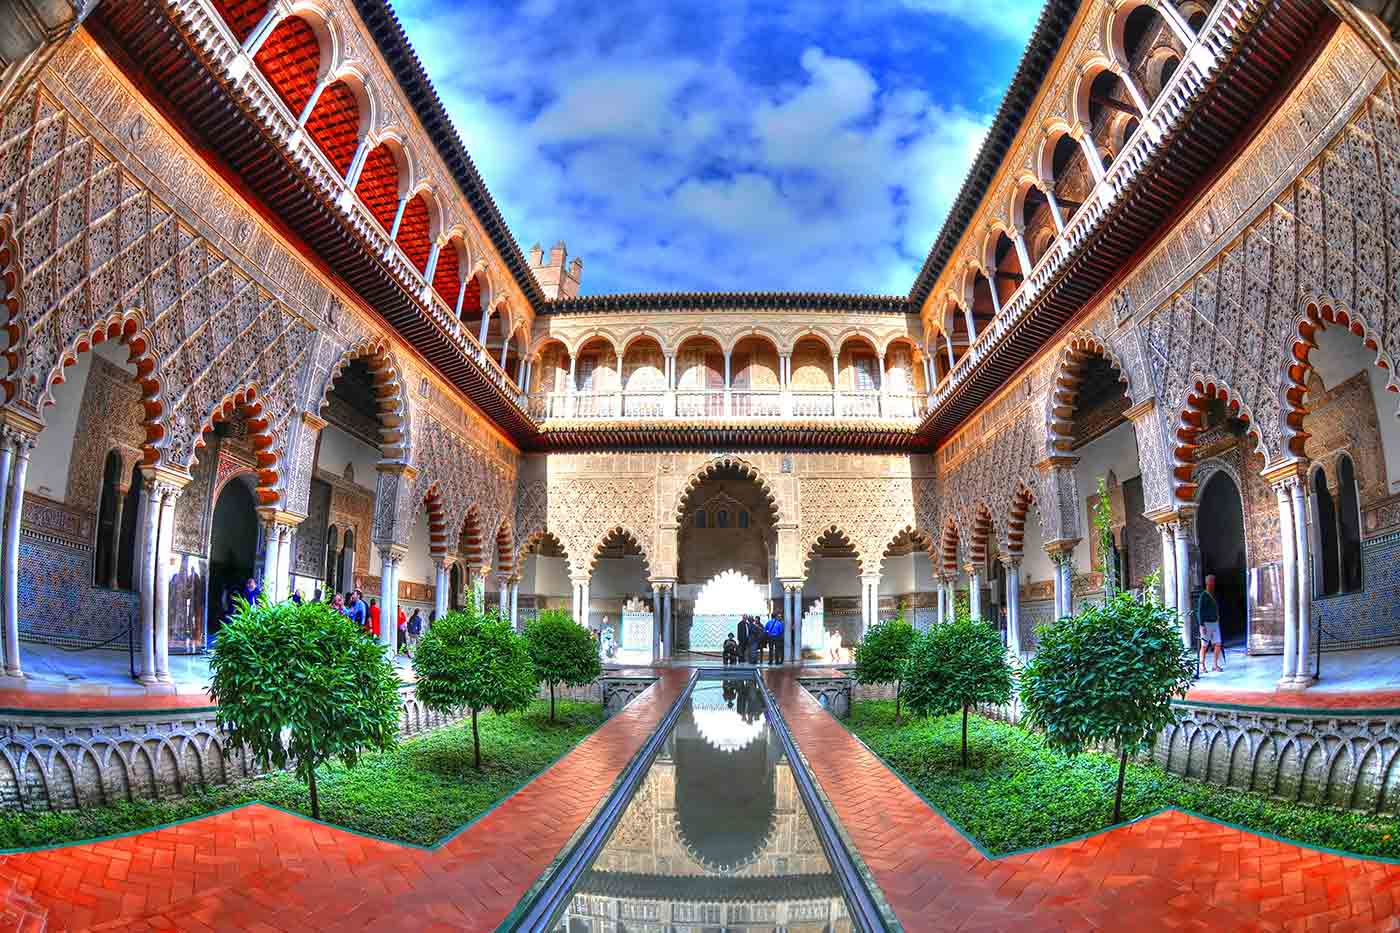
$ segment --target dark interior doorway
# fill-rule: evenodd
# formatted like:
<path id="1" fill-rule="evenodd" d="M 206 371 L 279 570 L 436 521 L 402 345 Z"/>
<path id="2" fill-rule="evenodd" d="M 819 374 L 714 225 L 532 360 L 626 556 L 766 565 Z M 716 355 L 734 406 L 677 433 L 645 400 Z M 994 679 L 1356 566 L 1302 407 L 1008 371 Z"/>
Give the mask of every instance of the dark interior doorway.
<path id="1" fill-rule="evenodd" d="M 255 574 L 258 527 L 255 497 L 247 477 L 240 476 L 229 480 L 219 494 L 214 510 L 210 547 L 209 594 L 206 604 L 206 644 L 210 644 L 227 614 L 234 612 L 232 594 L 241 592 L 246 581 Z"/>
<path id="2" fill-rule="evenodd" d="M 1213 574 L 1216 578 L 1216 596 L 1219 606 L 1222 639 L 1227 646 L 1243 646 L 1247 635 L 1248 607 L 1246 585 L 1246 555 L 1241 494 L 1230 474 L 1220 471 L 1209 479 L 1201 493 L 1196 521 L 1201 563 L 1201 578 L 1191 582 L 1198 588 L 1204 585 L 1204 577 Z"/>

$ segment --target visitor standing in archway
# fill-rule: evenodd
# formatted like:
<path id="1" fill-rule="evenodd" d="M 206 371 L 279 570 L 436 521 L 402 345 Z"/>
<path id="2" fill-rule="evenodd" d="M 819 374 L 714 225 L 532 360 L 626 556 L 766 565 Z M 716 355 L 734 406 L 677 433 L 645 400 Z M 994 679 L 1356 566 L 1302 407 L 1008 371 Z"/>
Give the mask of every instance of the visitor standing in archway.
<path id="1" fill-rule="evenodd" d="M 1198 669 L 1204 674 L 1208 650 L 1213 647 L 1213 670 L 1217 672 L 1223 671 L 1223 651 L 1221 631 L 1219 620 L 1219 608 L 1214 594 L 1216 583 L 1215 575 L 1206 575 L 1204 588 L 1197 594 L 1196 615 L 1200 639 Z"/>

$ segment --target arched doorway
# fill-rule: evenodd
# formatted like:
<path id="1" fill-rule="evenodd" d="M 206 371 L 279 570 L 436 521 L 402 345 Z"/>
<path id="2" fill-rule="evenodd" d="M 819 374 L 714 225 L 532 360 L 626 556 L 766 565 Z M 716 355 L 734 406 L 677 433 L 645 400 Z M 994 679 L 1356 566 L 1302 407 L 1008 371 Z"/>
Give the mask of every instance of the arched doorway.
<path id="1" fill-rule="evenodd" d="M 863 620 L 861 606 L 861 570 L 859 556 L 844 533 L 834 528 L 825 531 L 812 546 L 806 557 L 806 577 L 803 590 L 804 618 L 801 649 L 806 653 L 815 653 L 827 660 L 849 661 L 851 653 L 863 634 Z"/>
<path id="2" fill-rule="evenodd" d="M 716 465 L 687 495 L 681 506 L 679 537 L 679 570 L 674 607 L 676 648 L 681 652 L 719 654 L 726 634 L 737 629 L 738 618 L 744 614 L 766 614 L 782 596 L 773 592 L 776 546 L 775 515 L 767 495 L 755 479 L 738 464 Z M 703 591 L 706 600 L 699 604 Z"/>
<path id="3" fill-rule="evenodd" d="M 94 564 L 94 585 L 111 589 L 132 590 L 138 513 L 141 493 L 141 477 L 138 466 L 132 467 L 130 474 L 125 476 L 124 464 L 118 452 L 114 450 L 108 453 L 104 466 L 102 489 L 99 499 L 97 536 Z"/>
<path id="4" fill-rule="evenodd" d="M 258 579 L 256 564 L 258 549 L 259 526 L 252 474 L 242 474 L 229 480 L 220 491 L 215 502 L 211 527 L 209 577 L 209 597 L 206 602 L 205 641 L 211 643 L 224 619 L 235 610 L 234 595 L 240 593 L 248 578 Z"/>
<path id="5" fill-rule="evenodd" d="M 1200 495 L 1196 523 L 1201 565 L 1201 579 L 1193 581 L 1193 609 L 1194 605 L 1194 588 L 1203 585 L 1205 576 L 1214 575 L 1216 579 L 1216 597 L 1220 610 L 1221 637 L 1227 646 L 1244 646 L 1248 633 L 1248 603 L 1246 583 L 1247 560 L 1245 543 L 1243 501 L 1235 480 L 1226 472 L 1220 469 L 1208 479 Z"/>

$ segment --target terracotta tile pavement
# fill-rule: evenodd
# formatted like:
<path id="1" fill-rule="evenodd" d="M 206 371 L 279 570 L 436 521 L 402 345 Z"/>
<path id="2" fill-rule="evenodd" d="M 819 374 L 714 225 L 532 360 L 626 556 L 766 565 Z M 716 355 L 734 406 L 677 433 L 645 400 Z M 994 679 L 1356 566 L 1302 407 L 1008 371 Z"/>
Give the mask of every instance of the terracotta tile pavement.
<path id="1" fill-rule="evenodd" d="M 816 702 L 788 672 L 767 675 L 795 739 L 846 830 L 907 930 L 1030 931 L 1070 929 L 1154 930 L 1400 930 L 1400 867 L 1311 851 L 1173 811 L 1079 841 L 1036 852 L 993 860 L 983 856 Z"/>
<path id="2" fill-rule="evenodd" d="M 252 806 L 174 827 L 110 841 L 0 857 L 0 930 L 491 930 L 504 918 L 595 806 L 683 686 L 689 671 L 669 670 L 660 682 L 549 770 L 466 831 L 434 852 L 372 840 L 265 807 Z M 985 930 L 1124 929 L 1143 930 L 1400 930 L 1400 867 L 1322 854 L 1173 812 L 1053 849 L 996 860 L 984 858 L 784 673 L 767 674 L 801 748 L 847 830 L 903 924 L 910 930 Z"/>
<path id="3" fill-rule="evenodd" d="M 660 681 L 539 777 L 443 847 L 432 851 L 366 838 L 259 805 L 121 839 L 0 857 L 0 930 L 239 930 L 262 931 L 348 930 L 491 930 L 507 915 L 593 809 L 684 687 L 690 671 L 663 671 Z"/>

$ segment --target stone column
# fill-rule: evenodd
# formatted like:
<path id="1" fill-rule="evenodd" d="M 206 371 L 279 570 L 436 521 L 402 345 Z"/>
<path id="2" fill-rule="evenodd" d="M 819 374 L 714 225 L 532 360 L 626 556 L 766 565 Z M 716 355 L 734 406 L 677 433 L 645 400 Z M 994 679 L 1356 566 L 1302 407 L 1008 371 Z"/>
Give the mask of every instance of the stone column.
<path id="1" fill-rule="evenodd" d="M 486 565 L 474 565 L 469 568 L 470 581 L 472 590 L 472 596 L 477 612 L 485 612 L 485 589 Z"/>
<path id="2" fill-rule="evenodd" d="M 1295 686 L 1302 688 L 1311 685 L 1314 679 L 1309 659 L 1312 643 L 1311 609 L 1312 587 L 1310 535 L 1307 530 L 1308 517 L 1310 513 L 1305 475 L 1299 476 L 1289 489 L 1292 501 L 1297 565 L 1297 603 L 1298 635 L 1296 677 Z"/>
<path id="3" fill-rule="evenodd" d="M 936 624 L 941 625 L 945 623 L 946 614 L 945 603 L 946 591 L 945 582 L 941 576 L 936 578 L 935 586 L 936 606 L 936 615 L 935 620 Z"/>
<path id="4" fill-rule="evenodd" d="M 434 611 L 437 618 L 441 618 L 447 613 L 450 582 L 450 575 L 451 558 L 434 558 L 435 575 L 434 586 Z"/>
<path id="5" fill-rule="evenodd" d="M 664 603 L 663 614 L 666 654 L 667 658 L 673 658 L 675 654 L 675 631 L 673 611 L 673 595 L 674 583 L 666 585 L 663 593 Z"/>
<path id="6" fill-rule="evenodd" d="M 572 581 L 573 586 L 574 618 L 582 626 L 587 627 L 589 622 L 589 577 L 574 577 Z"/>
<path id="7" fill-rule="evenodd" d="M 292 596 L 291 571 L 292 547 L 294 539 L 294 526 L 290 524 L 279 523 L 278 528 L 279 535 L 278 564 L 278 592 L 284 600 Z"/>
<path id="8" fill-rule="evenodd" d="M 792 590 L 794 642 L 794 657 L 800 664 L 803 645 L 802 636 L 803 608 L 802 599 L 803 583 L 799 582 L 794 585 Z"/>
<path id="9" fill-rule="evenodd" d="M 159 521 L 154 580 L 155 596 L 154 641 L 154 666 L 157 682 L 170 683 L 172 679 L 169 672 L 169 618 L 170 588 L 173 571 L 173 536 L 176 504 L 184 486 L 164 481 L 157 483 L 156 494 L 159 498 Z"/>
<path id="10" fill-rule="evenodd" d="M 37 430 L 29 431 L 7 426 L 4 433 L 12 452 L 12 461 L 6 496 L 6 524 L 4 530 L 4 643 L 5 673 L 11 677 L 23 677 L 19 648 L 19 545 L 27 469 Z"/>
<path id="11" fill-rule="evenodd" d="M 1064 549 L 1060 543 L 1045 545 L 1053 566 L 1054 602 L 1054 615 L 1056 621 L 1068 614 L 1066 610 L 1066 579 L 1064 571 Z"/>
<path id="12" fill-rule="evenodd" d="M 663 657 L 664 645 L 662 605 L 662 586 L 658 583 L 653 583 L 652 588 L 653 631 L 652 636 L 652 655 L 653 661 L 659 660 Z"/>
<path id="13" fill-rule="evenodd" d="M 1169 521 L 1158 522 L 1158 527 L 1161 549 L 1161 579 L 1163 604 L 1166 608 L 1175 609 L 1176 605 L 1174 527 L 1174 523 Z"/>
<path id="14" fill-rule="evenodd" d="M 519 595 L 519 578 L 513 575 L 509 580 L 510 595 L 509 602 L 509 617 L 512 625 L 517 631 L 520 629 L 518 609 Z"/>
<path id="15" fill-rule="evenodd" d="M 1019 615 L 1019 574 L 1020 558 L 1008 557 L 1003 560 L 1006 568 L 1007 641 L 1008 653 L 1019 658 L 1021 650 Z"/>
<path id="16" fill-rule="evenodd" d="M 110 544 L 111 562 L 108 577 L 108 586 L 112 589 L 117 589 L 119 584 L 119 569 L 120 561 L 125 500 L 130 488 L 129 483 L 119 483 L 114 487 L 115 499 L 114 520 Z M 121 479 L 130 475 L 123 464 L 118 468 L 122 470 Z"/>
<path id="17" fill-rule="evenodd" d="M 139 586 L 141 614 L 140 631 L 140 664 L 137 679 L 146 684 L 156 683 L 155 652 L 155 629 L 156 571 L 160 509 L 157 493 L 158 485 L 154 473 L 142 468 L 142 522 L 138 530 L 138 541 L 142 555 L 140 562 L 141 573 Z"/>
<path id="18" fill-rule="evenodd" d="M 862 586 L 862 636 L 873 626 L 879 623 L 878 612 L 878 597 L 880 578 L 879 574 L 870 574 L 861 576 Z"/>
<path id="19" fill-rule="evenodd" d="M 1293 501 L 1289 486 L 1296 482 L 1296 477 L 1273 483 L 1279 515 L 1284 614 L 1284 644 L 1282 666 L 1279 683 L 1279 687 L 1291 687 L 1297 675 L 1298 649 L 1297 588 L 1298 582 L 1296 544 L 1297 540 L 1293 510 Z"/>
<path id="20" fill-rule="evenodd" d="M 1177 599 L 1177 606 L 1183 620 L 1183 634 L 1185 643 L 1189 645 L 1190 641 L 1191 610 L 1190 599 L 1190 565 L 1188 527 L 1191 515 L 1183 513 L 1179 521 L 1175 523 L 1174 534 Z"/>
<path id="21" fill-rule="evenodd" d="M 381 582 L 380 603 L 381 615 L 380 644 L 389 650 L 391 656 L 397 652 L 398 583 L 400 564 L 406 552 L 401 546 L 394 544 L 379 544 L 381 559 Z"/>
<path id="22" fill-rule="evenodd" d="M 974 564 L 968 564 L 965 569 L 969 578 L 969 612 L 972 619 L 982 619 L 981 592 L 981 579 L 980 568 Z"/>
<path id="23" fill-rule="evenodd" d="M 497 580 L 499 589 L 498 598 L 498 610 L 501 616 L 506 616 L 509 611 L 509 578 L 507 574 L 503 573 L 497 573 Z"/>
<path id="24" fill-rule="evenodd" d="M 271 604 L 279 601 L 278 586 L 279 547 L 280 537 L 278 526 L 272 513 L 265 513 L 262 517 L 264 552 L 264 564 L 261 585 L 262 593 Z"/>

